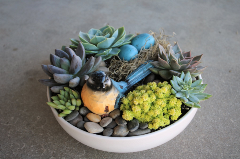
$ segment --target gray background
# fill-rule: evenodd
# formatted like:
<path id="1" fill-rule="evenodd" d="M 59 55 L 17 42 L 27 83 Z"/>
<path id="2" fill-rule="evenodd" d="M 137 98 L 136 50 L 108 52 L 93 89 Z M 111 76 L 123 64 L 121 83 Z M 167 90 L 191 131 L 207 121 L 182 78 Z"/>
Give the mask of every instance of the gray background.
<path id="1" fill-rule="evenodd" d="M 197 0 L 193 1 L 183 0 L 176 1 L 168 0 L 160 1 L 148 0 L 94 1 L 64 0 L 60 1 L 54 0 L 12 0 L 6 1 L 0 0 L 0 46 L 1 50 L 0 57 L 0 73 L 1 77 L 0 84 L 0 158 L 83 158 L 124 158 L 128 159 L 161 158 L 240 158 L 240 106 L 239 91 L 240 33 L 240 0 L 217 0 L 213 1 Z M 197 113 L 190 125 L 177 137 L 165 144 L 149 150 L 133 153 L 119 154 L 100 151 L 86 146 L 78 142 L 67 134 L 58 124 L 46 102 L 46 87 L 40 84 L 37 79 L 48 78 L 41 69 L 41 64 L 49 64 L 49 53 L 54 53 L 54 49 L 60 49 L 62 45 L 70 44 L 69 38 L 77 38 L 79 30 L 86 32 L 91 28 L 99 28 L 108 23 L 116 28 L 125 26 L 127 33 L 144 33 L 150 30 L 158 32 L 159 28 L 164 28 L 165 33 L 171 35 L 174 31 L 177 35 L 171 41 L 178 41 L 182 49 L 186 51 L 191 50 L 193 55 L 203 54 L 202 65 L 208 67 L 202 75 L 207 86 L 206 92 L 214 95 L 210 99 L 201 103 L 202 108 Z"/>

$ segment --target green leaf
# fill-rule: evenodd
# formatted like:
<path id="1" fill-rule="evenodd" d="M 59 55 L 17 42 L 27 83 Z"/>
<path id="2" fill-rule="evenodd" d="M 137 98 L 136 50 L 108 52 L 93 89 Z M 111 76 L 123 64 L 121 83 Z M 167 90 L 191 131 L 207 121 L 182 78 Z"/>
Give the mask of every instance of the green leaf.
<path id="1" fill-rule="evenodd" d="M 177 42 L 176 42 L 174 46 L 172 47 L 172 51 L 173 50 L 175 54 L 180 53 L 182 52 Z"/>
<path id="2" fill-rule="evenodd" d="M 179 83 L 172 81 L 174 80 L 170 80 L 170 82 L 173 88 L 177 91 L 181 91 L 182 87 L 177 84 Z M 160 72 L 160 71 L 159 70 L 159 72 Z"/>
<path id="3" fill-rule="evenodd" d="M 95 29 L 93 28 L 89 30 L 88 34 L 95 35 L 98 31 L 98 29 Z"/>
<path id="4" fill-rule="evenodd" d="M 173 70 L 179 70 L 180 68 L 181 67 L 175 59 L 173 59 L 170 61 L 170 65 Z"/>
<path id="5" fill-rule="evenodd" d="M 86 50 L 95 51 L 99 50 L 99 48 L 92 44 L 88 43 L 82 43 L 84 47 Z"/>
<path id="6" fill-rule="evenodd" d="M 79 33 L 79 37 L 82 42 L 85 43 L 89 43 L 90 41 L 90 40 L 87 34 L 80 31 Z"/>
<path id="7" fill-rule="evenodd" d="M 52 98 L 51 96 L 52 100 L 56 101 L 61 100 L 57 97 L 59 96 L 52 96 Z"/>
<path id="8" fill-rule="evenodd" d="M 78 45 L 80 41 L 75 39 L 71 39 L 69 40 L 73 43 L 72 44 L 77 46 Z"/>
<path id="9" fill-rule="evenodd" d="M 54 108 L 57 108 L 57 105 L 56 104 L 51 102 L 47 102 L 48 105 Z"/>
<path id="10" fill-rule="evenodd" d="M 175 76 L 178 84 L 180 85 L 184 85 L 184 83 L 182 79 L 176 76 Z"/>
<path id="11" fill-rule="evenodd" d="M 99 29 L 102 33 L 106 28 L 110 27 L 107 25 Z"/>
<path id="12" fill-rule="evenodd" d="M 100 51 L 95 51 L 85 50 L 85 53 L 88 54 L 95 54 L 99 52 Z"/>
<path id="13" fill-rule="evenodd" d="M 172 94 L 176 94 L 177 93 L 172 87 L 171 92 Z"/>
<path id="14" fill-rule="evenodd" d="M 113 43 L 113 41 L 116 39 L 113 37 L 109 38 L 108 38 L 101 42 L 97 44 L 97 47 L 101 49 L 106 49 L 110 47 Z"/>
<path id="15" fill-rule="evenodd" d="M 120 38 L 117 42 L 116 40 L 112 46 L 113 47 L 120 47 L 123 43 L 125 39 L 125 34 L 121 37 L 123 38 Z"/>
<path id="16" fill-rule="evenodd" d="M 191 87 L 195 87 L 201 84 L 202 83 L 202 79 L 198 80 L 197 80 L 191 84 Z"/>
<path id="17" fill-rule="evenodd" d="M 200 103 L 200 102 L 198 98 L 192 94 L 189 95 L 189 100 L 195 103 Z"/>
<path id="18" fill-rule="evenodd" d="M 183 92 L 179 92 L 174 95 L 178 98 L 183 97 L 185 97 L 185 94 Z"/>
<path id="19" fill-rule="evenodd" d="M 195 89 L 202 93 L 203 93 L 207 85 L 208 84 L 203 84 L 199 85 L 193 88 Z"/>
<path id="20" fill-rule="evenodd" d="M 103 36 L 95 36 L 89 41 L 93 44 L 96 45 L 101 42 L 105 40 L 106 38 Z"/>
<path id="21" fill-rule="evenodd" d="M 78 47 L 75 45 L 70 45 L 68 46 L 72 49 L 76 49 Z"/>
<path id="22" fill-rule="evenodd" d="M 193 94 L 201 101 L 208 99 L 213 96 L 211 94 L 203 93 L 195 93 L 197 94 Z"/>
<path id="23" fill-rule="evenodd" d="M 184 82 L 187 84 L 189 80 L 191 77 L 191 76 L 190 72 L 187 72 L 184 78 Z"/>
<path id="24" fill-rule="evenodd" d="M 188 102 L 184 102 L 184 104 L 190 107 L 193 107 L 194 105 L 194 103 L 189 101 Z"/>
<path id="25" fill-rule="evenodd" d="M 198 103 L 194 103 L 193 108 L 201 108 L 201 107 Z"/>
<path id="26" fill-rule="evenodd" d="M 55 103 L 57 105 L 61 105 L 61 103 L 60 102 L 55 100 L 55 101 L 52 102 Z"/>
<path id="27" fill-rule="evenodd" d="M 185 104 L 186 102 L 187 104 L 188 100 L 184 95 L 184 97 L 180 97 L 180 99 L 182 99 Z"/>
<path id="28" fill-rule="evenodd" d="M 125 36 L 124 44 L 126 42 L 131 42 L 131 41 L 134 37 L 136 35 L 132 34 L 129 34 Z"/>
<path id="29" fill-rule="evenodd" d="M 170 80 L 168 79 L 172 78 L 172 74 L 167 70 L 161 70 L 158 72 L 161 77 L 167 80 Z"/>
<path id="30" fill-rule="evenodd" d="M 118 35 L 114 42 L 115 43 L 121 39 L 122 39 L 122 37 L 126 35 L 125 30 L 125 29 L 126 28 L 122 27 L 117 29 L 118 31 Z M 123 40 L 124 42 L 124 39 Z"/>
<path id="31" fill-rule="evenodd" d="M 149 68 L 149 70 L 155 74 L 159 74 L 159 70 L 161 69 L 155 68 Z"/>

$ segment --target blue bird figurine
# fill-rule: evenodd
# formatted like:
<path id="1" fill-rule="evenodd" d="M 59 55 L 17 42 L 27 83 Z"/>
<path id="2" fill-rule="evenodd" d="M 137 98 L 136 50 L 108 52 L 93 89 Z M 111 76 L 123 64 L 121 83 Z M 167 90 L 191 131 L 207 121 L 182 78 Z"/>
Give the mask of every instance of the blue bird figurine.
<path id="1" fill-rule="evenodd" d="M 86 107 L 91 111 L 96 114 L 101 115 L 106 115 L 112 111 L 117 108 L 119 108 L 119 104 L 120 100 L 124 95 L 124 93 L 128 90 L 135 84 L 144 78 L 152 72 L 148 69 L 153 67 L 154 66 L 149 63 L 141 65 L 129 75 L 127 77 L 124 81 L 117 82 L 110 78 L 102 71 L 97 71 L 90 74 L 88 79 L 82 88 L 81 97 L 85 107 Z"/>

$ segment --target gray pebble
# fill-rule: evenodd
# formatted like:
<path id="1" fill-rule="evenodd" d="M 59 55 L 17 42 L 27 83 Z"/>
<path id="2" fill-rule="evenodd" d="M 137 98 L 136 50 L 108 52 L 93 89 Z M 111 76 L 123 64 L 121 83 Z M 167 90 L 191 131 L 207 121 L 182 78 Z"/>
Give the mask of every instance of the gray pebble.
<path id="1" fill-rule="evenodd" d="M 79 122 L 78 122 L 76 126 L 80 129 L 83 130 L 85 130 L 84 123 L 85 125 L 85 121 L 81 121 Z"/>
<path id="2" fill-rule="evenodd" d="M 84 106 L 80 108 L 79 113 L 84 116 L 85 116 L 89 113 L 92 112 L 86 107 Z"/>
<path id="3" fill-rule="evenodd" d="M 120 110 L 118 109 L 116 109 L 112 111 L 109 115 L 110 117 L 114 119 L 118 117 L 119 115 L 120 117 Z"/>
<path id="4" fill-rule="evenodd" d="M 65 117 L 66 122 L 67 121 L 70 121 L 77 117 L 79 114 L 79 112 L 75 110 L 73 111 L 68 115 Z"/>
<path id="5" fill-rule="evenodd" d="M 103 131 L 103 136 L 111 136 L 113 133 L 113 129 L 109 128 L 105 129 Z"/>
<path id="6" fill-rule="evenodd" d="M 148 129 L 139 129 L 133 132 L 131 132 L 127 135 L 130 136 L 137 136 L 149 133 L 151 132 L 151 130 L 147 128 Z"/>
<path id="7" fill-rule="evenodd" d="M 156 74 L 152 73 L 151 74 L 147 76 L 144 80 L 144 84 L 146 84 L 150 82 L 154 81 L 155 77 L 155 75 Z"/>
<path id="8" fill-rule="evenodd" d="M 132 132 L 136 131 L 139 127 L 139 121 L 136 119 L 134 119 L 132 120 L 127 123 L 127 127 L 130 132 Z"/>
<path id="9" fill-rule="evenodd" d="M 148 126 L 148 124 L 146 123 L 140 123 L 139 126 L 140 129 L 146 129 Z"/>
<path id="10" fill-rule="evenodd" d="M 157 84 L 162 81 L 159 80 L 154 80 L 153 82 L 157 83 Z"/>
<path id="11" fill-rule="evenodd" d="M 94 122 L 86 122 L 84 125 L 84 126 L 89 133 L 101 133 L 103 130 L 103 128 L 98 124 Z"/>
<path id="12" fill-rule="evenodd" d="M 83 117 L 79 114 L 77 117 L 70 121 L 68 122 L 71 124 L 75 126 L 76 126 L 78 122 L 83 121 Z"/>
<path id="13" fill-rule="evenodd" d="M 86 122 L 90 122 L 90 120 L 85 116 L 83 120 Z"/>
<path id="14" fill-rule="evenodd" d="M 100 126 L 105 127 L 111 123 L 112 122 L 112 118 L 110 117 L 107 117 L 103 118 L 100 122 Z"/>
<path id="15" fill-rule="evenodd" d="M 113 119 L 112 121 L 108 126 L 107 124 L 106 128 L 112 128 L 116 127 L 117 124 L 116 123 Z"/>
<path id="16" fill-rule="evenodd" d="M 127 124 L 127 120 L 126 122 L 121 116 L 118 116 L 115 120 L 115 122 L 119 125 L 126 125 Z"/>
<path id="17" fill-rule="evenodd" d="M 129 132 L 129 130 L 128 130 L 126 125 L 119 125 L 115 127 L 113 132 L 112 136 L 117 137 L 122 137 L 127 136 L 127 135 Z"/>

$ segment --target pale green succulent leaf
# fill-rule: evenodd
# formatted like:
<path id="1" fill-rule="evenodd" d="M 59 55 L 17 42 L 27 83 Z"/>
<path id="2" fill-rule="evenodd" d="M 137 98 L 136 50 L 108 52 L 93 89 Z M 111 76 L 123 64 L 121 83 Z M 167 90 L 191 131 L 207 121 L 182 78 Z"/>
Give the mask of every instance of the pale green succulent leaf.
<path id="1" fill-rule="evenodd" d="M 114 37 L 110 37 L 112 38 L 108 38 L 101 42 L 97 44 L 97 47 L 101 49 L 106 49 L 110 47 L 113 43 L 115 39 Z"/>
<path id="2" fill-rule="evenodd" d="M 99 50 L 99 48 L 92 44 L 88 43 L 82 43 L 85 49 L 88 50 L 95 51 Z"/>
<path id="3" fill-rule="evenodd" d="M 88 34 L 92 35 L 96 35 L 96 34 L 98 31 L 98 29 L 95 29 L 93 28 L 89 30 Z"/>
<path id="4" fill-rule="evenodd" d="M 191 77 L 191 76 L 190 72 L 187 72 L 184 78 L 184 83 L 186 83 L 187 84 L 189 80 Z"/>
<path id="5" fill-rule="evenodd" d="M 89 38 L 91 42 L 91 39 L 96 35 L 88 34 L 87 35 Z"/>
<path id="6" fill-rule="evenodd" d="M 121 50 L 118 48 L 112 48 L 112 49 L 109 54 L 113 56 L 115 55 L 119 55 L 118 54 Z"/>
<path id="7" fill-rule="evenodd" d="M 73 39 L 73 38 L 69 40 L 71 41 L 73 45 L 78 45 L 79 44 L 79 40 Z"/>
<path id="8" fill-rule="evenodd" d="M 96 51 L 85 50 L 85 53 L 88 54 L 94 54 L 100 52 L 98 50 Z"/>
<path id="9" fill-rule="evenodd" d="M 180 68 L 181 67 L 175 59 L 173 59 L 170 61 L 170 65 L 173 70 L 179 70 Z"/>
<path id="10" fill-rule="evenodd" d="M 171 92 L 171 93 L 175 95 L 177 93 L 172 87 Z"/>
<path id="11" fill-rule="evenodd" d="M 79 33 L 79 37 L 81 41 L 81 42 L 85 43 L 89 43 L 90 41 L 89 36 L 87 35 L 88 34 L 80 31 Z"/>
<path id="12" fill-rule="evenodd" d="M 60 100 L 58 96 L 52 96 L 52 98 L 51 96 L 52 100 L 56 101 Z"/>
<path id="13" fill-rule="evenodd" d="M 103 34 L 106 35 L 106 34 L 110 34 L 110 37 L 113 33 L 113 31 L 111 27 L 109 25 L 107 28 L 103 30 Z"/>
<path id="14" fill-rule="evenodd" d="M 113 45 L 110 47 L 120 47 L 123 43 L 125 39 L 125 34 L 121 37 L 123 38 L 121 38 L 117 41 L 115 40 Z"/>
<path id="15" fill-rule="evenodd" d="M 191 84 L 191 87 L 195 87 L 201 84 L 202 83 L 202 79 L 198 79 L 200 80 L 197 80 Z"/>
<path id="16" fill-rule="evenodd" d="M 172 78 L 172 74 L 167 70 L 160 70 L 158 73 L 161 77 L 167 80 L 170 80 L 168 79 Z"/>
<path id="17" fill-rule="evenodd" d="M 70 45 L 68 46 L 72 49 L 77 49 L 77 46 L 75 45 Z"/>
<path id="18" fill-rule="evenodd" d="M 135 35 L 133 34 L 129 34 L 125 36 L 125 38 L 124 43 L 130 41 L 134 38 Z"/>
<path id="19" fill-rule="evenodd" d="M 177 83 L 180 85 L 184 85 L 184 83 L 182 79 L 178 77 L 176 77 Z"/>
<path id="20" fill-rule="evenodd" d="M 99 29 L 102 33 L 106 28 L 110 27 L 107 25 Z"/>
<path id="21" fill-rule="evenodd" d="M 203 93 L 207 85 L 208 84 L 203 84 L 199 85 L 193 88 L 195 89 L 202 93 Z"/>
<path id="22" fill-rule="evenodd" d="M 109 32 L 108 34 L 107 34 L 103 37 L 109 38 L 110 36 Z"/>
<path id="23" fill-rule="evenodd" d="M 180 76 L 182 74 L 178 71 L 172 70 L 169 70 L 170 73 L 175 76 Z"/>
<path id="24" fill-rule="evenodd" d="M 189 101 L 185 102 L 184 103 L 184 104 L 190 107 L 193 107 L 194 105 L 194 103 Z"/>
<path id="25" fill-rule="evenodd" d="M 200 103 L 199 99 L 194 95 L 193 94 L 189 94 L 189 98 L 188 99 L 194 103 Z"/>
<path id="26" fill-rule="evenodd" d="M 109 49 L 105 49 L 99 50 L 99 52 L 94 56 L 98 56 L 96 57 L 100 56 L 104 56 L 109 54 L 112 49 L 111 48 Z"/>
<path id="27" fill-rule="evenodd" d="M 203 93 L 197 93 L 193 95 L 195 96 L 201 101 L 208 99 L 213 96 L 211 94 Z"/>
<path id="28" fill-rule="evenodd" d="M 168 62 L 164 60 L 159 57 L 158 56 L 158 61 L 160 65 L 166 69 L 169 69 L 170 71 L 171 67 Z"/>
<path id="29" fill-rule="evenodd" d="M 182 87 L 178 85 L 178 83 L 172 80 L 170 80 L 170 82 L 173 88 L 177 91 L 181 91 Z"/>
<path id="30" fill-rule="evenodd" d="M 128 42 L 124 42 L 120 45 L 116 47 L 120 47 L 124 45 L 129 44 L 132 42 L 130 41 L 126 41 Z"/>
<path id="31" fill-rule="evenodd" d="M 118 29 L 116 30 L 115 31 L 112 35 L 111 37 L 114 37 L 116 39 L 118 35 Z"/>
<path id="32" fill-rule="evenodd" d="M 122 37 L 126 35 L 124 27 L 122 27 L 118 29 L 118 35 L 114 42 L 115 43 L 121 39 L 122 39 Z"/>
<path id="33" fill-rule="evenodd" d="M 178 98 L 183 97 L 185 97 L 185 94 L 183 92 L 179 92 L 174 95 Z"/>
<path id="34" fill-rule="evenodd" d="M 181 79 L 183 80 L 185 76 L 184 72 L 182 72 L 180 76 Z"/>
<path id="35" fill-rule="evenodd" d="M 185 103 L 189 102 L 187 98 L 184 96 L 179 98 L 182 99 L 184 103 Z"/>
<path id="36" fill-rule="evenodd" d="M 95 36 L 89 41 L 93 44 L 96 45 L 101 42 L 105 40 L 106 38 L 103 36 Z"/>
<path id="37" fill-rule="evenodd" d="M 182 52 L 177 42 L 176 42 L 174 46 L 173 45 L 172 49 L 176 55 L 178 53 L 182 53 Z"/>
<path id="38" fill-rule="evenodd" d="M 61 103 L 60 102 L 55 100 L 55 101 L 52 102 L 55 103 L 57 105 L 61 105 Z"/>
<path id="39" fill-rule="evenodd" d="M 69 60 L 65 58 L 61 58 L 60 61 L 61 68 L 67 71 L 69 70 L 70 66 L 70 61 Z"/>
<path id="40" fill-rule="evenodd" d="M 201 107 L 198 103 L 194 103 L 193 108 L 201 108 Z"/>

